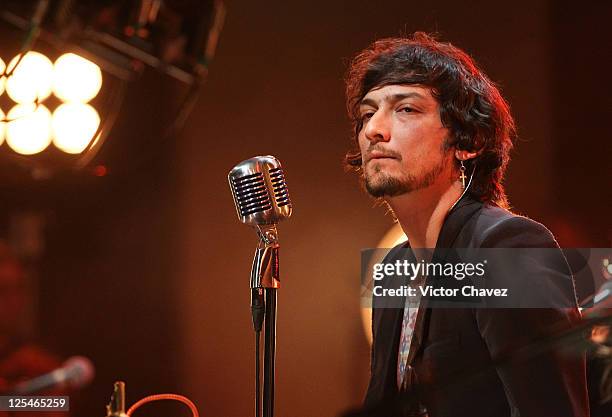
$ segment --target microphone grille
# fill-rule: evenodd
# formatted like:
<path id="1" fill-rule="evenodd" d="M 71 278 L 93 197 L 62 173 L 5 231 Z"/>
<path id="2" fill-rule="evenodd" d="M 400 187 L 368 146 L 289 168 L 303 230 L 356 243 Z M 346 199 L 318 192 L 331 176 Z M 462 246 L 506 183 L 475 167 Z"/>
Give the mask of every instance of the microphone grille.
<path id="1" fill-rule="evenodd" d="M 66 372 L 66 382 L 70 387 L 74 389 L 82 387 L 88 384 L 93 380 L 95 373 L 95 369 L 93 363 L 87 358 L 83 356 L 73 356 L 64 362 L 63 367 Z"/>
<path id="2" fill-rule="evenodd" d="M 292 206 L 283 170 L 279 161 L 274 156 L 258 156 L 241 162 L 230 171 L 228 178 L 238 216 L 241 222 L 251 225 L 265 225 L 276 224 L 280 221 L 290 217 L 292 212 Z"/>
<path id="3" fill-rule="evenodd" d="M 270 197 L 267 190 L 263 173 L 258 172 L 253 174 L 240 177 L 231 177 L 230 179 L 239 212 L 241 216 L 245 217 L 249 215 L 271 209 L 271 204 Z"/>
<path id="4" fill-rule="evenodd" d="M 274 198 L 276 202 L 277 206 L 281 207 L 291 205 L 290 197 L 288 191 L 282 168 L 276 168 L 270 169 L 270 173 L 271 181 L 273 186 L 274 194 Z"/>

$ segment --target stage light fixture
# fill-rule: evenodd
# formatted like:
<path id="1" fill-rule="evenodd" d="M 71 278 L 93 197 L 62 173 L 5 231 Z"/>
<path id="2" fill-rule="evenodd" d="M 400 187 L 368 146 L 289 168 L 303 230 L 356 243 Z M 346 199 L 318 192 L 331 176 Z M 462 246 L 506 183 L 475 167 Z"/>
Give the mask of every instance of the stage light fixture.
<path id="1" fill-rule="evenodd" d="M 121 113 L 121 107 L 130 83 L 137 83 L 148 67 L 188 85 L 171 120 L 160 134 L 160 142 L 176 134 L 190 113 L 208 74 L 208 68 L 213 59 L 225 16 L 225 7 L 222 0 L 208 0 L 200 2 L 142 2 L 138 0 L 93 2 L 73 7 L 72 3 L 61 0 L 9 0 L 0 5 L 0 23 L 6 23 L 7 40 L 19 37 L 18 55 L 9 61 L 0 61 L 0 96 L 6 89 L 7 95 L 0 97 L 0 105 L 4 111 L 14 106 L 0 122 L 4 122 L 5 131 L 0 130 L 0 145 L 4 136 L 11 151 L 3 153 L 10 161 L 35 173 L 37 178 L 48 177 L 65 169 L 78 170 L 90 164 L 97 155 Z M 36 156 L 24 158 L 15 154 Z M 44 152 L 50 143 L 55 144 Z"/>
<path id="2" fill-rule="evenodd" d="M 23 155 L 31 155 L 36 154 L 46 149 L 51 142 L 51 114 L 48 108 L 41 104 L 27 103 L 29 104 L 18 104 L 9 111 L 7 116 L 6 137 L 7 144 L 16 152 Z"/>
<path id="3" fill-rule="evenodd" d="M 6 89 L 10 98 L 17 103 L 22 104 L 31 103 L 35 101 L 41 101 L 49 97 L 52 91 L 53 65 L 50 59 L 38 52 L 31 51 L 22 56 L 19 54 L 10 61 L 6 69 L 6 73 L 11 75 L 6 79 Z"/>
<path id="4" fill-rule="evenodd" d="M 96 96 L 100 90 L 102 85 L 102 74 L 99 66 L 88 60 L 80 56 L 73 53 L 66 53 L 58 58 L 54 64 L 53 77 L 53 92 L 57 97 L 66 102 L 88 102 Z"/>
<path id="5" fill-rule="evenodd" d="M 91 105 L 82 103 L 66 103 L 59 106 L 53 113 L 52 122 L 53 142 L 56 147 L 67 153 L 74 154 L 78 154 L 84 151 L 98 130 L 100 123 L 100 117 L 97 112 Z"/>
<path id="6" fill-rule="evenodd" d="M 74 53 L 67 53 L 60 56 L 54 64 L 40 52 L 30 51 L 20 59 L 20 54 L 13 58 L 6 69 L 7 79 L 7 92 L 10 98 L 18 104 L 5 116 L 1 114 L 2 120 L 5 120 L 7 141 L 11 149 L 22 155 L 34 155 L 46 149 L 52 141 L 60 151 L 71 154 L 78 154 L 84 151 L 96 135 L 100 124 L 100 117 L 97 110 L 85 103 L 96 97 L 102 86 L 102 74 L 100 68 L 92 62 Z M 51 95 L 52 91 L 61 102 L 52 115 L 48 108 L 39 103 Z M 0 144 L 5 135 L 3 130 L 0 136 Z"/>

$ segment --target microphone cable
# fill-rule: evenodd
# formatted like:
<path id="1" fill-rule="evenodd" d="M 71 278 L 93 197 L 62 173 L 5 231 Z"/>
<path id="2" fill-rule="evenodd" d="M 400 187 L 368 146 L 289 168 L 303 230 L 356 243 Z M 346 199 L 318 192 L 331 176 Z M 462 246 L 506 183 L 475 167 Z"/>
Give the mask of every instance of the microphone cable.
<path id="1" fill-rule="evenodd" d="M 256 408 L 255 417 L 261 417 L 262 412 L 261 381 L 261 332 L 265 316 L 265 300 L 262 288 L 255 288 L 251 290 L 251 308 L 252 318 L 255 334 L 255 391 L 256 399 L 255 404 Z"/>
<path id="2" fill-rule="evenodd" d="M 255 331 L 255 356 L 256 354 L 255 362 L 256 382 L 255 386 L 256 396 L 256 417 L 261 417 L 261 377 L 261 367 L 260 360 L 261 362 L 260 353 L 260 349 L 261 341 L 260 343 L 261 335 L 261 331 Z"/>
<path id="3" fill-rule="evenodd" d="M 155 401 L 166 400 L 173 400 L 181 402 L 187 405 L 191 411 L 193 417 L 199 417 L 199 413 L 194 403 L 190 400 L 184 396 L 176 394 L 157 394 L 155 395 L 147 396 L 138 401 L 131 406 L 126 413 L 127 415 L 131 417 L 134 412 L 141 406 L 147 403 Z"/>

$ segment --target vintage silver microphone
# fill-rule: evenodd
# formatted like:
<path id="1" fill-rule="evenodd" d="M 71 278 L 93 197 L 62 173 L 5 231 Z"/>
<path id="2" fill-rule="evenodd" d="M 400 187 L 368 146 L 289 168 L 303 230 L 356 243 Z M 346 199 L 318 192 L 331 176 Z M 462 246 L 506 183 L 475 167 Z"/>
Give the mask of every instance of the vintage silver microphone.
<path id="1" fill-rule="evenodd" d="M 278 273 L 278 234 L 275 226 L 281 221 L 290 217 L 292 213 L 292 206 L 283 170 L 279 161 L 274 156 L 257 156 L 244 161 L 235 166 L 229 173 L 228 178 L 239 220 L 243 223 L 256 227 L 260 241 L 255 253 L 251 276 L 251 288 L 279 288 L 280 284 Z"/>
<path id="2" fill-rule="evenodd" d="M 259 336 L 265 320 L 263 402 L 263 417 L 273 417 L 274 409 L 274 386 L 276 311 L 276 291 L 280 287 L 279 268 L 279 246 L 276 225 L 281 221 L 290 217 L 292 213 L 292 206 L 283 170 L 279 161 L 270 155 L 251 158 L 238 164 L 230 171 L 228 178 L 239 220 L 243 223 L 256 228 L 259 239 L 252 265 L 250 282 L 251 294 L 251 306 L 254 328 L 256 332 L 256 416 L 260 415 L 261 409 L 259 387 L 260 376 L 259 367 Z"/>
<path id="3" fill-rule="evenodd" d="M 238 216 L 240 221 L 251 226 L 274 225 L 280 221 L 290 217 L 292 212 L 292 207 L 283 171 L 280 163 L 274 156 L 257 156 L 244 161 L 235 166 L 230 172 L 228 177 Z"/>

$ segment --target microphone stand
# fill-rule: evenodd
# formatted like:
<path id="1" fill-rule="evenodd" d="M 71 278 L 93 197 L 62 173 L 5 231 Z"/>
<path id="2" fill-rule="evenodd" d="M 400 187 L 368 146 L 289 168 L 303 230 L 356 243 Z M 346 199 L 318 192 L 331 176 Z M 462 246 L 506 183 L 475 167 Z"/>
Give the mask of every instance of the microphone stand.
<path id="1" fill-rule="evenodd" d="M 274 413 L 275 354 L 276 342 L 276 324 L 277 290 L 280 286 L 279 275 L 279 246 L 276 225 L 257 225 L 257 231 L 260 241 L 256 249 L 252 266 L 250 283 L 251 293 L 251 306 L 254 328 L 257 335 L 257 348 L 259 348 L 259 333 L 264 322 L 264 354 L 263 387 L 263 417 L 273 417 Z M 256 373 L 256 396 L 256 413 L 258 417 L 261 410 L 260 403 L 259 383 L 260 379 L 259 367 L 257 366 Z M 259 353 L 257 349 L 257 365 L 259 363 Z"/>

